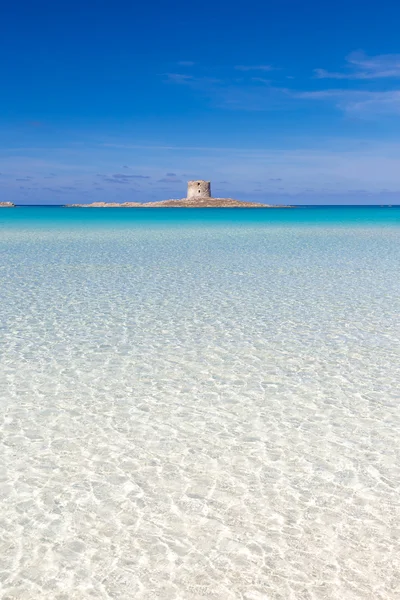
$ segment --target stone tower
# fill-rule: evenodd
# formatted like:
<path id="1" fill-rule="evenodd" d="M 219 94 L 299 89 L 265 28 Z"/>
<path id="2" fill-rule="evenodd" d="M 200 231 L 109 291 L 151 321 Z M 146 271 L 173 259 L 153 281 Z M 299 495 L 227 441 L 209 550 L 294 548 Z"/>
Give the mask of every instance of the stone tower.
<path id="1" fill-rule="evenodd" d="M 187 198 L 211 198 L 211 186 L 209 181 L 199 180 L 197 181 L 189 181 L 188 184 L 187 194 Z"/>

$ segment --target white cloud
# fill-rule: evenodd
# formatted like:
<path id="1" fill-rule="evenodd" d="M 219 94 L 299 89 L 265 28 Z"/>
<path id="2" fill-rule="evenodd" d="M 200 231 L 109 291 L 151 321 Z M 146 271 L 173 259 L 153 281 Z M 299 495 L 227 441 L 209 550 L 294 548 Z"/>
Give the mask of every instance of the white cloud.
<path id="1" fill-rule="evenodd" d="M 324 69 L 315 69 L 315 76 L 320 79 L 365 79 L 392 78 L 400 78 L 400 54 L 396 54 L 378 55 L 369 57 L 364 52 L 352 52 L 346 59 L 346 70 L 342 72 L 330 72 Z"/>

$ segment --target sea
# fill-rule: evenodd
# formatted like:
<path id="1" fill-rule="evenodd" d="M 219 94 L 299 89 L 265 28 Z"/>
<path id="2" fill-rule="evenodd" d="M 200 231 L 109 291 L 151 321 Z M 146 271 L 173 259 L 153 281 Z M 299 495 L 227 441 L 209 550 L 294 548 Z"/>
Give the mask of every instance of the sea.
<path id="1" fill-rule="evenodd" d="M 3 600 L 396 600 L 400 592 L 400 207 L 299 207 L 291 209 L 69 209 L 58 207 L 21 207 L 0 210 L 0 596 Z"/>

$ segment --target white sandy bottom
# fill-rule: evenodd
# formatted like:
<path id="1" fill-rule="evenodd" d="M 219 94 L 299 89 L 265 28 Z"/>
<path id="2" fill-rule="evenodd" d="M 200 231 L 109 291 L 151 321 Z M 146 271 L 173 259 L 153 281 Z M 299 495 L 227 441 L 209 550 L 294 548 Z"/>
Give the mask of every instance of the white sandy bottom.
<path id="1" fill-rule="evenodd" d="M 1 268 L 2 294 L 0 390 L 2 422 L 0 432 L 0 596 L 5 599 L 85 600 L 90 598 L 133 599 L 283 599 L 396 599 L 399 593 L 399 434 L 399 230 L 326 230 L 291 228 L 278 230 L 104 231 L 83 237 L 72 232 L 13 232 L 1 246 L 7 257 Z"/>

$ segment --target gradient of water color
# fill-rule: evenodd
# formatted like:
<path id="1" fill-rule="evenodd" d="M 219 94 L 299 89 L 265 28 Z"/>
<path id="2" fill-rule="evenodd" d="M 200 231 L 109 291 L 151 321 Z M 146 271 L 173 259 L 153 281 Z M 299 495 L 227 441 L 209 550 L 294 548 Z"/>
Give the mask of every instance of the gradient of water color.
<path id="1" fill-rule="evenodd" d="M 372 208 L 219 211 L 20 208 L 0 211 L 0 411 L 0 596 L 8 600 L 169 599 L 385 600 L 399 598 L 400 374 L 400 210 Z"/>

